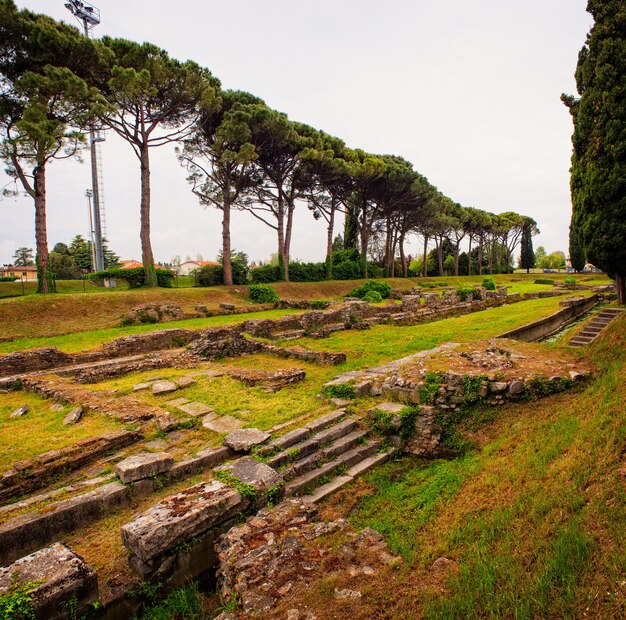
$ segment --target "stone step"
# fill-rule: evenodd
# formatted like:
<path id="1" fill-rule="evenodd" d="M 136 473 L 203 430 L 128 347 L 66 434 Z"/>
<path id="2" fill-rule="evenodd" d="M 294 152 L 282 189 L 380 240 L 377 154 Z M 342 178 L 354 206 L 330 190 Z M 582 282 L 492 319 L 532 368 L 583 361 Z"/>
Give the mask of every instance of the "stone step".
<path id="1" fill-rule="evenodd" d="M 364 459 L 350 468 L 346 474 L 352 477 L 356 477 L 368 471 L 376 465 L 386 462 L 390 457 L 390 452 L 376 453 Z"/>
<path id="2" fill-rule="evenodd" d="M 277 454 L 268 460 L 268 464 L 274 468 L 280 468 L 291 462 L 307 457 L 316 452 L 327 442 L 331 442 L 355 430 L 357 425 L 355 419 L 348 419 L 321 431 L 311 436 L 307 439 L 301 442 L 294 444 L 285 450 Z"/>
<path id="3" fill-rule="evenodd" d="M 338 468 L 344 467 L 348 468 L 353 466 L 370 456 L 378 449 L 381 441 L 375 440 L 347 451 L 335 459 L 324 464 L 320 467 L 304 474 L 285 484 L 285 496 L 288 497 L 295 495 L 301 494 L 309 488 L 317 485 L 317 483 L 325 477 L 335 477 Z"/>
<path id="4" fill-rule="evenodd" d="M 351 468 L 345 475 L 341 475 L 334 478 L 329 482 L 318 487 L 313 493 L 302 496 L 302 500 L 313 503 L 318 503 L 354 480 L 354 478 L 369 470 L 376 465 L 386 462 L 390 458 L 390 453 L 378 453 L 364 459 Z"/>
<path id="5" fill-rule="evenodd" d="M 369 431 L 357 429 L 341 437 L 335 441 L 329 446 L 319 450 L 308 456 L 295 461 L 288 466 L 283 472 L 283 478 L 286 482 L 292 480 L 301 475 L 318 467 L 325 462 L 336 458 L 355 447 L 360 443 L 362 439 L 367 437 Z"/>

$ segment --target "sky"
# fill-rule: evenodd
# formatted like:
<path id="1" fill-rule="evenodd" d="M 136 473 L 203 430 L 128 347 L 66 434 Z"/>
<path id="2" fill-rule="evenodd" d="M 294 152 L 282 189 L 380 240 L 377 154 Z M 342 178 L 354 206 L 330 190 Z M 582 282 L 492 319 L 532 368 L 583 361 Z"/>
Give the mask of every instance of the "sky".
<path id="1" fill-rule="evenodd" d="M 534 217 L 541 232 L 533 245 L 567 252 L 570 213 L 569 174 L 573 125 L 568 110 L 559 100 L 562 92 L 575 94 L 574 72 L 579 51 L 593 22 L 583 0 L 348 0 L 182 0 L 98 0 L 102 21 L 94 34 L 153 42 L 180 60 L 191 59 L 209 68 L 225 88 L 250 91 L 290 117 L 342 138 L 349 146 L 375 153 L 401 155 L 442 192 L 460 204 L 496 213 L 513 211 Z M 167 262 L 176 255 L 214 260 L 221 245 L 221 213 L 198 205 L 171 146 L 152 149 L 152 243 L 156 261 Z M 140 259 L 139 224 L 139 163 L 130 146 L 108 131 L 102 154 L 107 232 L 111 248 L 124 259 Z M 48 170 L 48 229 L 50 246 L 89 231 L 86 189 L 91 184 L 87 152 L 83 162 L 55 161 Z M 30 197 L 0 198 L 0 264 L 8 263 L 17 246 L 34 247 L 34 209 Z M 276 249 L 275 232 L 246 213 L 235 213 L 232 222 L 232 246 L 257 260 L 267 260 Z M 292 258 L 322 261 L 325 249 L 324 222 L 314 220 L 303 204 L 295 213 Z M 76 24 L 62 0 L 16 0 L 16 5 Z M 408 253 L 419 253 L 419 242 L 414 236 L 408 246 Z M 0 188 L 10 181 L 0 172 Z"/>

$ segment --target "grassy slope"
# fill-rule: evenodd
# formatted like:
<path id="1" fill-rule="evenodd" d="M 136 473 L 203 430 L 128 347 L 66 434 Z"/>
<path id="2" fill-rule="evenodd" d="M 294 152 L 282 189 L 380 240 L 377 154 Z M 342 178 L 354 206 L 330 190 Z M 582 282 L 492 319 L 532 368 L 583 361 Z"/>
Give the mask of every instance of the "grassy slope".
<path id="1" fill-rule="evenodd" d="M 53 336 L 90 330 L 112 328 L 117 325 L 122 314 L 139 305 L 154 301 L 175 301 L 186 312 L 193 312 L 196 305 L 204 305 L 215 311 L 223 301 L 246 307 L 247 286 L 238 286 L 231 288 L 221 286 L 208 288 L 143 289 L 106 291 L 91 288 L 91 294 L 71 293 L 42 296 L 34 295 L 0 300 L 0 340 Z M 277 283 L 272 285 L 283 299 L 331 299 L 341 297 L 363 280 L 308 283 Z M 452 286 L 465 282 L 481 282 L 481 277 L 468 277 L 392 279 L 388 280 L 394 288 L 405 289 L 424 283 L 435 283 L 446 282 Z M 511 276 L 493 276 L 498 284 L 510 284 L 514 293 L 550 289 L 550 286 L 534 284 L 535 275 L 526 276 L 515 274 Z M 70 283 L 75 288 L 78 284 L 82 288 L 82 282 Z M 583 276 L 580 281 L 587 282 Z"/>
<path id="2" fill-rule="evenodd" d="M 359 605 L 341 604 L 342 618 L 581 618 L 624 618 L 626 611 L 626 557 L 623 550 L 626 528 L 626 319 L 619 319 L 601 341 L 588 350 L 598 367 L 598 377 L 585 389 L 533 403 L 507 406 L 481 425 L 470 419 L 465 430 L 481 447 L 457 459 L 433 462 L 405 459 L 382 466 L 331 501 L 325 508 L 328 515 L 349 514 L 356 527 L 370 526 L 383 533 L 393 551 L 405 557 L 406 567 L 357 582 L 335 578 L 330 587 L 325 581 L 301 596 L 320 618 L 336 617 L 339 609 L 332 599 L 333 587 L 357 587 L 364 593 Z M 440 575 L 428 568 L 438 556 L 453 559 L 458 569 Z"/>

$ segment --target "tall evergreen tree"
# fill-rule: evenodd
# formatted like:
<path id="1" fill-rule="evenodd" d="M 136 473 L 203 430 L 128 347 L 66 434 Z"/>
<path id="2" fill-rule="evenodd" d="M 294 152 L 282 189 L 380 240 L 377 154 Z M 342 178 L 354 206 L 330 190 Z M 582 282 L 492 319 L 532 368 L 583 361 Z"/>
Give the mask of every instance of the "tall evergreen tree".
<path id="1" fill-rule="evenodd" d="M 575 228 L 572 221 L 569 228 L 569 246 L 570 262 L 573 269 L 578 273 L 582 272 L 586 264 L 585 255 L 583 251 Z"/>
<path id="2" fill-rule="evenodd" d="M 605 270 L 616 279 L 618 303 L 626 304 L 626 154 L 624 148 L 626 141 L 626 3 L 622 0 L 589 0 L 587 9 L 593 16 L 595 22 L 579 55 L 576 73 L 577 90 L 581 98 L 563 95 L 562 100 L 569 107 L 574 123 L 571 189 L 573 208 L 573 222 L 587 259 L 595 265 Z"/>
<path id="3" fill-rule="evenodd" d="M 532 227 L 529 221 L 523 225 L 522 231 L 521 245 L 520 268 L 525 269 L 529 273 L 530 269 L 535 268 L 535 257 L 532 240 Z"/>

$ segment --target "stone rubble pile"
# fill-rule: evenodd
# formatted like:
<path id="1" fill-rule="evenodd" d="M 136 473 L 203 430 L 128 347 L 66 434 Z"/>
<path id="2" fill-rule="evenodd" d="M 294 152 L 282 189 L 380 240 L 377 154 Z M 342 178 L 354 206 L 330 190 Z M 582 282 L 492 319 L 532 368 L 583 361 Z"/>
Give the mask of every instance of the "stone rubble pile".
<path id="1" fill-rule="evenodd" d="M 378 533 L 368 528 L 359 533 L 353 530 L 345 518 L 329 522 L 319 521 L 317 506 L 299 499 L 289 499 L 273 508 L 263 510 L 243 524 L 235 527 L 219 538 L 216 545 L 219 561 L 219 593 L 224 602 L 237 600 L 240 611 L 261 616 L 274 610 L 280 604 L 287 606 L 289 597 L 309 584 L 322 578 L 347 577 L 353 581 L 349 588 L 336 589 L 335 598 L 359 598 L 361 594 L 358 589 L 364 578 L 377 573 L 389 564 L 400 563 L 400 559 L 392 555 Z M 324 544 L 323 537 L 334 533 L 340 534 L 345 541 L 335 550 Z M 291 617 L 299 617 L 299 611 L 290 610 Z"/>

